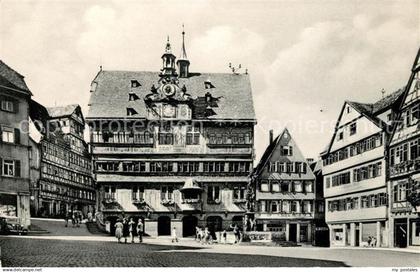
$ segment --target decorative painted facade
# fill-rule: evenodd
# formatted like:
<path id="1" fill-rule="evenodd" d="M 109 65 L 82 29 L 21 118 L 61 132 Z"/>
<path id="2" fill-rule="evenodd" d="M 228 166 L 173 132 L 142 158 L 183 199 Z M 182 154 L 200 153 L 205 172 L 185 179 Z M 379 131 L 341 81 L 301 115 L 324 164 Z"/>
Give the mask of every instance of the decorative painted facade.
<path id="1" fill-rule="evenodd" d="M 254 155 L 253 142 L 255 119 L 249 75 L 245 74 L 229 73 L 191 73 L 183 43 L 181 57 L 177 62 L 171 50 L 171 46 L 168 39 L 162 59 L 163 65 L 161 72 L 123 71 L 106 71 L 101 69 L 92 82 L 87 120 L 89 124 L 95 175 L 98 186 L 98 208 L 104 219 L 105 228 L 113 234 L 115 219 L 123 217 L 132 217 L 136 220 L 143 220 L 146 234 L 153 236 L 168 235 L 174 226 L 180 237 L 194 235 L 196 226 L 208 226 L 211 230 L 218 231 L 226 228 L 233 223 L 242 225 L 243 217 L 246 210 L 246 187 Z"/>

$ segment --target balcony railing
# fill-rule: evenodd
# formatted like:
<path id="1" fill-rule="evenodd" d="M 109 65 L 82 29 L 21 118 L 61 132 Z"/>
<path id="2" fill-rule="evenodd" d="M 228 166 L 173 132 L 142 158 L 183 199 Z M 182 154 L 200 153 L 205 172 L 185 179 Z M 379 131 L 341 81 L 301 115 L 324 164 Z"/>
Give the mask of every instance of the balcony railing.
<path id="1" fill-rule="evenodd" d="M 401 175 L 406 174 L 410 174 L 411 172 L 418 171 L 420 170 L 420 158 L 417 158 L 417 159 L 406 161 L 390 167 L 390 175 L 393 176 Z"/>

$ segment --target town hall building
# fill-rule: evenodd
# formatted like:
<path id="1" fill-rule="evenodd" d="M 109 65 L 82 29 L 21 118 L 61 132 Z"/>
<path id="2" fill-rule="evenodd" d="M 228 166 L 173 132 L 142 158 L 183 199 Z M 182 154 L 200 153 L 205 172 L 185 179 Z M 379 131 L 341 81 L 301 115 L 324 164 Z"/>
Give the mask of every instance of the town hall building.
<path id="1" fill-rule="evenodd" d="M 152 236 L 169 235 L 174 226 L 181 238 L 194 235 L 196 226 L 207 227 L 215 231 L 225 229 L 233 224 L 242 225 L 246 208 L 246 189 L 254 155 L 254 127 L 256 123 L 249 75 L 245 73 L 198 73 L 190 71 L 190 62 L 185 51 L 184 31 L 180 58 L 176 59 L 168 39 L 162 58 L 163 67 L 160 72 L 134 71 L 110 71 L 101 69 L 92 82 L 88 115 L 86 119 L 89 124 L 95 176 L 98 188 L 97 203 L 106 230 L 113 234 L 115 221 L 119 218 L 126 217 L 144 221 L 145 233 Z"/>

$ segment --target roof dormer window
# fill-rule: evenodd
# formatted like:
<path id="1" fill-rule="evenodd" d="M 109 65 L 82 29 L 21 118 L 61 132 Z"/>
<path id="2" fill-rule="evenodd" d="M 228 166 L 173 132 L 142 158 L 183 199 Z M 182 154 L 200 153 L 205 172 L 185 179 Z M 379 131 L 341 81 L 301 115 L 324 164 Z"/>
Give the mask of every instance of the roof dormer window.
<path id="1" fill-rule="evenodd" d="M 215 88 L 215 87 L 211 82 L 210 80 L 206 80 L 204 83 L 205 87 L 205 89 L 208 89 Z"/>
<path id="2" fill-rule="evenodd" d="M 132 92 L 130 92 L 129 95 L 129 101 L 134 101 L 139 99 L 138 95 Z"/>
<path id="3" fill-rule="evenodd" d="M 138 113 L 137 112 L 135 109 L 131 108 L 127 108 L 127 116 L 132 116 Z"/>
<path id="4" fill-rule="evenodd" d="M 141 84 L 136 80 L 131 80 L 131 88 L 136 88 L 141 86 Z"/>

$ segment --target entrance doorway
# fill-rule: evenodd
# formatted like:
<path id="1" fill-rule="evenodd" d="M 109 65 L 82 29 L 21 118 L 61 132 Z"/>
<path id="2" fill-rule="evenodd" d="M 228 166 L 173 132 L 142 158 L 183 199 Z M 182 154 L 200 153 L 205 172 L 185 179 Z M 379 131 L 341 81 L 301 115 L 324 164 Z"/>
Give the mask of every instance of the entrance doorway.
<path id="1" fill-rule="evenodd" d="M 408 236 L 407 227 L 407 223 L 406 219 L 402 219 L 404 220 L 395 220 L 395 245 L 396 247 L 405 248 L 407 247 L 407 234 Z"/>
<path id="2" fill-rule="evenodd" d="M 166 216 L 160 216 L 158 219 L 158 236 L 167 236 L 171 234 L 171 221 L 170 217 Z"/>
<path id="3" fill-rule="evenodd" d="M 360 230 L 357 228 L 355 231 L 355 246 L 358 246 L 356 247 L 360 246 L 360 242 L 359 244 L 360 238 Z"/>
<path id="4" fill-rule="evenodd" d="M 183 222 L 183 237 L 190 237 L 195 236 L 196 232 L 196 228 L 198 224 L 198 220 L 197 217 L 190 215 L 188 216 L 184 216 L 182 220 Z"/>
<path id="5" fill-rule="evenodd" d="M 207 225 L 208 229 L 213 237 L 213 239 L 216 239 L 216 232 L 221 231 L 222 231 L 222 229 L 223 219 L 219 216 L 209 216 L 206 221 L 207 221 Z"/>
<path id="6" fill-rule="evenodd" d="M 297 242 L 297 225 L 295 224 L 290 224 L 289 227 L 289 241 L 296 242 Z"/>

